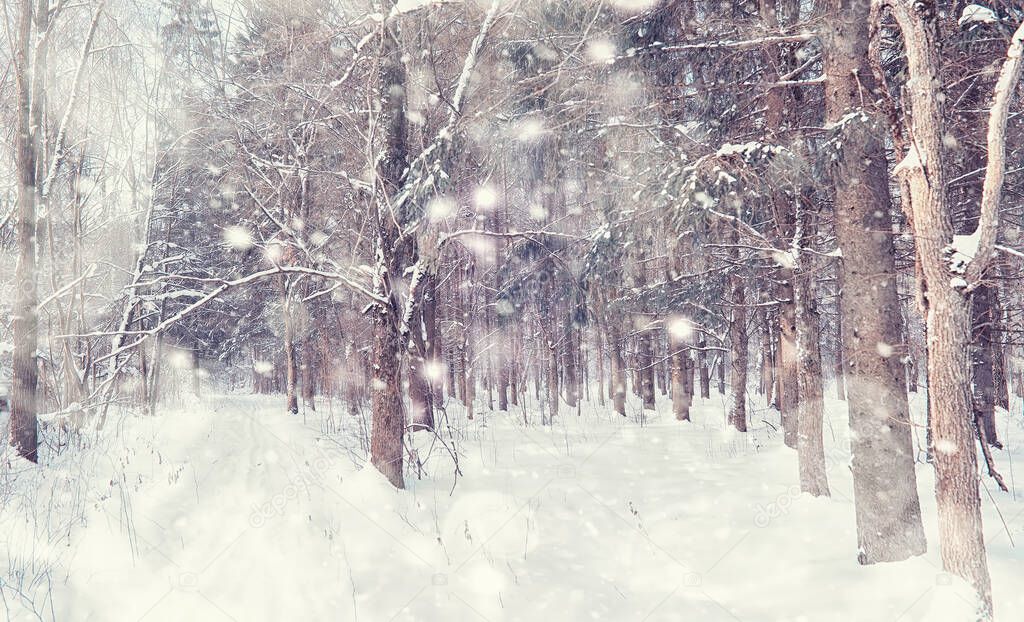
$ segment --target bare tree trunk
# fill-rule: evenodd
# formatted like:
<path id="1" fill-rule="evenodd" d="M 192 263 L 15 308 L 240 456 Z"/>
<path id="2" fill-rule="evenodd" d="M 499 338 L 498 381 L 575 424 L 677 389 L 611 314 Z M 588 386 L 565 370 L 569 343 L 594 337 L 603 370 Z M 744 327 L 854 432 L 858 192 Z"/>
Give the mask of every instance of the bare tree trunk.
<path id="1" fill-rule="evenodd" d="M 468 419 L 473 419 L 475 415 L 476 383 L 475 345 L 468 311 L 464 311 L 464 317 L 465 327 L 463 353 L 463 364 L 464 372 L 463 377 L 465 397 L 465 406 Z"/>
<path id="2" fill-rule="evenodd" d="M 671 363 L 671 396 L 673 411 L 676 419 L 682 421 L 689 421 L 692 402 L 692 381 L 687 383 L 687 376 L 691 371 L 689 364 L 689 354 L 683 339 L 673 337 L 669 343 L 669 359 Z"/>
<path id="3" fill-rule="evenodd" d="M 416 429 L 432 429 L 434 424 L 433 413 L 434 396 L 438 393 L 437 384 L 440 379 L 439 358 L 439 347 L 436 324 L 435 277 L 430 273 L 422 275 L 419 287 L 419 304 L 414 307 L 410 323 L 410 336 L 408 342 L 408 352 L 409 394 L 412 410 L 412 420 L 416 425 Z"/>
<path id="4" fill-rule="evenodd" d="M 597 387 L 598 404 L 603 407 L 606 405 L 604 377 L 605 379 L 604 355 L 603 338 L 604 330 L 602 324 L 601 313 L 599 310 L 598 315 L 598 319 L 593 327 L 593 337 L 595 342 L 594 357 L 596 359 Z"/>
<path id="5" fill-rule="evenodd" d="M 655 384 L 657 392 L 664 397 L 668 395 L 671 381 L 669 377 L 671 373 L 671 369 L 666 369 L 666 367 L 671 367 L 667 347 L 664 355 L 662 351 L 663 341 L 661 337 L 663 331 L 657 330 L 652 332 L 652 344 L 654 355 L 654 368 Z"/>
<path id="6" fill-rule="evenodd" d="M 467 336 L 464 327 L 457 343 L 457 357 L 455 362 L 457 371 L 455 380 L 457 384 L 458 392 L 458 398 L 464 405 L 468 405 L 467 377 L 468 371 L 467 356 Z M 463 304 L 459 303 L 460 316 L 464 315 L 461 310 Z"/>
<path id="7" fill-rule="evenodd" d="M 799 395 L 797 348 L 796 305 L 794 293 L 794 270 L 792 266 L 780 266 L 778 270 L 779 281 L 776 291 L 779 306 L 778 317 L 778 345 L 775 355 L 777 366 L 774 374 L 777 385 L 776 398 L 784 434 L 784 442 L 788 447 L 796 448 L 798 440 L 797 422 Z M 786 129 L 791 99 L 790 88 L 781 85 L 766 92 L 765 130 L 770 140 L 779 140 L 781 132 Z M 779 189 L 771 193 L 772 212 L 774 217 L 774 237 L 784 246 L 792 240 L 796 226 L 795 200 Z M 773 30 L 788 28 L 799 16 L 799 2 L 788 0 L 778 3 L 774 1 L 760 3 L 761 18 L 767 27 Z M 770 80 L 779 78 L 779 73 L 789 71 L 795 60 L 794 56 L 778 45 L 767 45 L 766 50 L 768 59 L 767 68 Z"/>
<path id="8" fill-rule="evenodd" d="M 817 291 L 814 272 L 808 264 L 812 259 L 805 252 L 802 263 L 801 279 L 796 288 L 799 374 L 798 442 L 797 446 L 801 491 L 816 496 L 829 496 L 823 440 L 823 395 L 820 341 L 820 321 L 817 302 Z M 812 223 L 808 222 L 805 226 L 806 244 L 811 239 L 809 230 Z"/>
<path id="9" fill-rule="evenodd" d="M 777 359 L 778 363 L 777 384 L 779 393 L 777 400 L 784 433 L 784 443 L 791 448 L 797 448 L 797 412 L 799 401 L 799 382 L 798 375 L 796 309 L 793 282 L 795 272 L 791 269 L 782 268 L 779 272 L 780 284 L 778 288 L 779 304 L 779 326 Z"/>
<path id="10" fill-rule="evenodd" d="M 748 365 L 748 346 L 746 298 L 745 285 L 743 276 L 734 272 L 728 276 L 729 285 L 731 312 L 729 325 L 731 373 L 730 384 L 730 408 L 728 416 L 728 423 L 740 432 L 747 432 L 746 396 Z M 739 261 L 739 253 L 735 246 L 730 252 L 735 263 Z M 733 228 L 730 238 L 733 244 L 738 243 L 738 232 Z"/>
<path id="11" fill-rule="evenodd" d="M 301 386 L 304 406 L 311 411 L 315 411 L 316 407 L 315 403 L 317 378 L 320 367 L 320 361 L 318 361 L 318 349 L 310 332 L 303 341 L 302 352 L 303 364 L 300 366 L 303 372 Z"/>
<path id="12" fill-rule="evenodd" d="M 778 406 L 780 395 L 777 389 L 782 381 L 782 376 L 777 372 L 779 359 L 776 349 L 776 334 L 772 329 L 772 325 L 767 314 L 764 314 L 763 319 L 764 330 L 762 340 L 762 381 L 766 404 L 770 406 Z"/>
<path id="13" fill-rule="evenodd" d="M 987 164 L 974 247 L 965 259 L 957 250 L 952 218 L 947 205 L 943 157 L 945 134 L 943 120 L 939 66 L 936 7 L 930 2 L 917 2 L 909 6 L 902 0 L 885 0 L 881 5 L 890 8 L 898 23 L 906 52 L 908 77 L 906 96 L 911 109 L 912 140 L 906 157 L 896 169 L 908 191 L 919 265 L 919 289 L 926 294 L 926 326 L 928 338 L 928 393 L 936 475 L 936 496 L 943 568 L 967 580 L 976 590 L 982 604 L 981 619 L 993 618 L 991 587 L 982 524 L 974 426 L 965 414 L 971 411 L 969 355 L 972 293 L 981 283 L 995 250 L 1006 152 L 1005 135 L 1009 104 L 1021 72 L 1024 49 L 1024 23 L 1014 34 L 994 91 L 987 135 Z"/>
<path id="14" fill-rule="evenodd" d="M 542 423 L 551 424 L 557 416 L 559 411 L 559 349 L 554 330 L 550 322 L 543 321 L 542 335 L 544 342 L 541 350 L 546 360 L 547 382 L 547 392 L 546 397 L 548 409 L 547 420 Z M 544 318 L 553 316 L 556 305 L 553 301 L 553 292 L 547 289 L 542 293 L 543 299 L 540 315 Z"/>
<path id="15" fill-rule="evenodd" d="M 397 488 L 404 488 L 403 461 L 404 408 L 400 392 L 401 383 L 399 362 L 400 340 L 396 322 L 399 312 L 396 305 L 391 303 L 386 310 L 380 310 L 374 313 L 373 364 L 373 375 L 371 383 L 371 408 L 373 416 L 373 424 L 371 432 L 371 463 Z M 379 292 L 388 292 L 389 286 L 379 288 Z"/>
<path id="16" fill-rule="evenodd" d="M 33 109 L 42 105 L 32 93 L 32 84 L 41 85 L 44 74 L 37 71 L 33 77 L 32 40 L 32 0 L 22 0 L 18 19 L 17 44 L 15 63 L 18 98 L 16 149 L 16 164 L 18 180 L 18 210 L 17 231 L 19 252 L 15 275 L 16 287 L 12 321 L 14 344 L 11 396 L 10 441 L 20 456 L 32 462 L 38 462 L 37 409 L 38 366 L 36 358 L 38 337 L 36 242 L 37 206 L 40 194 L 37 182 L 37 132 L 41 131 L 41 127 L 32 123 Z M 36 21 L 47 20 L 45 16 L 36 16 Z M 37 93 L 43 93 L 40 85 Z"/>
<path id="17" fill-rule="evenodd" d="M 298 400 L 297 387 L 299 374 L 297 361 L 298 357 L 295 332 L 295 319 L 292 308 L 291 293 L 291 287 L 287 276 L 281 276 L 282 308 L 284 327 L 284 348 L 286 372 L 286 383 L 287 411 L 292 414 L 298 414 Z"/>
<path id="18" fill-rule="evenodd" d="M 522 342 L 521 329 L 517 326 L 512 332 L 512 349 L 509 366 L 510 403 L 515 406 L 519 406 L 519 396 L 521 391 L 525 390 L 525 385 L 522 381 L 521 375 L 519 371 L 521 369 L 520 358 L 522 355 Z"/>
<path id="19" fill-rule="evenodd" d="M 706 350 L 707 344 L 702 336 L 698 343 L 698 353 L 697 363 L 699 370 L 699 375 L 700 395 L 702 399 L 710 399 L 710 381 Z"/>
<path id="20" fill-rule="evenodd" d="M 437 314 L 437 289 L 435 276 L 426 274 L 422 285 L 423 289 L 421 314 L 424 351 L 426 358 L 423 364 L 427 382 L 427 399 L 421 413 L 419 413 L 417 423 L 432 429 L 435 425 L 434 414 L 435 403 L 439 400 L 443 402 L 442 375 L 442 365 L 443 357 L 441 336 L 438 329 Z"/>
<path id="21" fill-rule="evenodd" d="M 579 358 L 579 354 L 576 344 L 576 330 L 574 326 L 573 317 L 574 312 L 570 310 L 563 334 L 563 347 L 565 399 L 568 405 L 573 408 L 577 406 L 579 398 L 579 388 L 577 362 Z"/>
<path id="22" fill-rule="evenodd" d="M 991 349 L 991 357 L 993 361 L 993 373 L 994 399 L 995 405 L 1009 411 L 1009 392 L 1006 369 L 1006 356 L 1000 335 L 1003 334 L 1003 308 L 999 295 L 1000 290 L 996 290 L 997 294 L 995 299 L 996 309 L 996 323 L 992 330 L 993 335 L 989 345 Z"/>
<path id="23" fill-rule="evenodd" d="M 627 377 L 625 361 L 622 354 L 621 336 L 613 318 L 607 323 L 608 335 L 608 340 L 611 368 L 611 377 L 610 386 L 614 411 L 625 417 L 625 404 L 627 389 Z"/>
<path id="24" fill-rule="evenodd" d="M 474 304 L 473 299 L 473 288 L 468 288 L 466 292 L 462 295 L 460 309 L 462 321 L 461 364 L 462 372 L 460 380 L 461 384 L 461 390 L 468 420 L 474 419 L 475 413 L 476 384 L 475 369 L 475 347 L 472 330 L 472 317 L 470 311 Z M 472 283 L 474 279 L 475 265 L 471 258 L 465 268 L 466 282 Z"/>
<path id="25" fill-rule="evenodd" d="M 868 60 L 869 4 L 831 0 L 823 33 L 823 63 L 827 77 L 825 93 L 827 122 L 842 123 L 843 149 L 836 155 L 832 174 L 836 190 L 835 207 L 835 230 L 842 253 L 840 306 L 849 413 L 859 560 L 862 564 L 900 560 L 923 553 L 926 547 L 917 488 L 904 367 L 896 356 L 887 356 L 900 338 L 900 309 L 897 295 L 888 178 L 884 147 L 876 131 L 857 114 L 876 87 Z"/>
<path id="26" fill-rule="evenodd" d="M 390 197 L 397 193 L 406 167 L 407 155 L 405 106 L 405 72 L 397 39 L 398 35 L 393 24 L 383 24 L 380 31 L 380 57 L 379 82 L 381 109 L 381 125 L 384 137 L 383 151 L 376 165 L 381 188 L 372 203 L 375 240 L 375 263 L 374 292 L 380 299 L 371 311 L 373 330 L 371 401 L 372 419 L 371 442 L 371 463 L 398 489 L 404 488 L 403 465 L 403 442 L 405 423 L 404 407 L 401 395 L 401 377 L 400 358 L 402 350 L 399 328 L 401 313 L 392 279 L 403 271 L 395 246 L 398 236 L 394 214 L 388 213 L 391 208 Z"/>
<path id="27" fill-rule="evenodd" d="M 457 356 L 461 356 L 461 349 L 457 344 L 453 349 L 449 350 L 446 357 L 448 362 L 446 366 L 447 374 L 447 381 L 448 397 L 452 399 L 463 399 L 462 393 L 458 391 L 459 383 L 457 379 L 459 367 Z"/>
<path id="28" fill-rule="evenodd" d="M 509 405 L 509 369 L 507 360 L 505 354 L 506 343 L 502 341 L 495 347 L 498 351 L 496 358 L 497 373 L 498 377 L 497 381 L 498 407 L 499 411 L 508 411 Z"/>
<path id="29" fill-rule="evenodd" d="M 640 396 L 645 410 L 655 410 L 655 386 L 654 369 L 655 365 L 651 331 L 647 329 L 642 329 L 637 336 L 637 371 L 639 380 Z"/>
<path id="30" fill-rule="evenodd" d="M 987 610 L 991 612 L 991 588 L 984 546 L 974 424 L 965 414 L 971 412 L 969 347 L 970 303 L 962 294 L 947 287 L 940 287 L 929 291 L 929 311 L 927 319 L 929 335 L 928 390 L 934 448 L 934 462 L 936 473 L 936 496 L 939 519 L 940 545 L 944 569 L 968 580 L 978 591 Z"/>
<path id="31" fill-rule="evenodd" d="M 837 310 L 835 323 L 836 329 L 834 345 L 835 349 L 834 356 L 834 368 L 833 373 L 837 399 L 843 401 L 847 399 L 845 376 L 843 334 L 843 315 L 841 309 L 837 306 Z M 842 278 L 843 269 L 841 265 L 837 265 L 836 275 L 837 285 L 837 299 L 841 299 L 842 295 Z"/>
<path id="32" fill-rule="evenodd" d="M 717 369 L 717 390 L 720 395 L 725 395 L 726 393 L 725 355 L 723 352 L 718 358 L 716 365 Z"/>
<path id="33" fill-rule="evenodd" d="M 994 319 L 993 288 L 983 285 L 976 289 L 973 296 L 972 317 L 972 339 L 971 356 L 973 375 L 973 402 L 975 417 L 985 441 L 997 448 L 1001 447 L 998 438 L 995 420 L 995 395 L 993 350 L 992 345 L 993 337 L 992 330 Z"/>

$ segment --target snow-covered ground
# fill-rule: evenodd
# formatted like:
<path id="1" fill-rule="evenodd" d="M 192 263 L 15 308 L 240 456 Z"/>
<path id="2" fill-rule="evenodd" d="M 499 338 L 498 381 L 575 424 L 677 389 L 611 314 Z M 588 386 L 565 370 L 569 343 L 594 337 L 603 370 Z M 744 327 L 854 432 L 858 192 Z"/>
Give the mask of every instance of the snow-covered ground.
<path id="1" fill-rule="evenodd" d="M 425 467 L 422 479 L 408 473 L 408 491 L 396 492 L 371 468 L 362 469 L 364 420 L 327 403 L 304 417 L 287 417 L 278 398 L 222 394 L 154 417 L 122 417 L 111 422 L 95 446 L 65 452 L 44 470 L 7 458 L 0 477 L 0 563 L 6 565 L 1 606 L 11 620 L 103 621 L 416 620 L 589 620 L 957 622 L 971 619 L 972 604 L 964 585 L 940 571 L 931 467 L 919 464 L 918 476 L 929 541 L 928 555 L 896 564 L 858 566 L 844 403 L 830 402 L 825 434 L 831 500 L 799 494 L 796 456 L 757 412 L 747 436 L 725 430 L 722 397 L 697 403 L 692 424 L 670 420 L 668 400 L 645 422 L 585 408 L 580 416 L 566 408 L 553 426 L 523 425 L 524 412 L 487 413 L 468 423 L 454 407 L 448 411 L 462 475 L 455 480 L 450 450 L 425 433 L 417 433 L 417 452 Z M 1011 461 L 1024 445 L 1022 418 L 1016 415 L 999 419 L 1005 442 L 1016 454 L 995 452 L 1008 483 L 1017 485 L 1017 500 L 985 479 L 986 532 L 998 619 L 1011 620 L 1024 606 L 1024 551 L 1024 498 Z"/>

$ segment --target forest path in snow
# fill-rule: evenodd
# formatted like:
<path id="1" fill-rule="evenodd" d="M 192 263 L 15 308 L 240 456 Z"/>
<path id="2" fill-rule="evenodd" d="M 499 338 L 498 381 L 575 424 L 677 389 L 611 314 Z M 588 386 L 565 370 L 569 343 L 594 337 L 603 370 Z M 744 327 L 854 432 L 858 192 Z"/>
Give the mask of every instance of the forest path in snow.
<path id="1" fill-rule="evenodd" d="M 366 454 L 359 437 L 365 423 L 335 407 L 335 413 L 284 414 L 277 398 L 232 395 L 206 398 L 196 407 L 124 422 L 124 446 L 109 454 L 109 473 L 95 474 L 85 526 L 74 529 L 52 592 L 57 620 L 276 620 L 677 620 L 758 622 L 768 620 L 960 621 L 970 619 L 969 591 L 940 570 L 929 466 L 918 467 L 930 553 L 903 563 L 859 567 L 842 403 L 832 403 L 826 428 L 828 474 L 834 497 L 820 500 L 799 493 L 795 452 L 783 446 L 767 415 L 745 436 L 725 428 L 722 398 L 697 402 L 691 423 L 672 421 L 666 411 L 620 418 L 602 410 L 568 411 L 551 426 L 523 425 L 524 412 L 485 413 L 467 422 L 455 408 L 448 409 L 463 475 L 455 480 L 451 455 L 427 432 L 416 433 L 414 449 L 424 464 L 423 478 L 407 473 L 408 490 L 396 492 L 371 468 L 358 469 Z M 1023 606 L 1015 586 L 1024 577 L 1021 554 L 1009 544 L 992 506 L 986 521 L 998 613 Z M 997 499 L 1012 534 L 1021 534 L 1023 506 L 1005 496 Z M 1016 448 L 1019 430 L 1007 428 L 1007 445 Z"/>

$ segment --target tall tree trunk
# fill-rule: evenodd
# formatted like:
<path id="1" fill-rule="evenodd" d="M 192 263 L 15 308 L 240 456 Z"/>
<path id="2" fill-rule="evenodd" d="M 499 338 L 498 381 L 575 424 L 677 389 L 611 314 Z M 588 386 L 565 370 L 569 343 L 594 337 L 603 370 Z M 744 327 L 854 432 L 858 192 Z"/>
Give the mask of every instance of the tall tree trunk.
<path id="1" fill-rule="evenodd" d="M 1005 333 L 1006 322 L 1004 301 L 1005 290 L 999 288 L 994 290 L 993 303 L 995 307 L 993 324 L 991 328 L 992 336 L 989 345 L 992 351 L 994 396 L 995 405 L 1009 411 L 1009 393 L 1006 363 L 1006 354 L 1002 337 Z"/>
<path id="2" fill-rule="evenodd" d="M 698 355 L 697 362 L 699 370 L 699 375 L 700 395 L 702 399 L 710 399 L 710 381 L 706 350 L 707 344 L 702 335 L 698 343 Z"/>
<path id="3" fill-rule="evenodd" d="M 412 411 L 411 418 L 417 429 L 432 429 L 434 424 L 433 419 L 433 404 L 437 381 L 441 379 L 438 365 L 436 337 L 435 277 L 428 273 L 422 276 L 419 286 L 419 304 L 414 306 L 409 328 L 410 332 L 407 349 L 408 353 L 409 394 Z"/>
<path id="4" fill-rule="evenodd" d="M 774 375 L 777 383 L 777 402 L 784 434 L 784 442 L 788 447 L 796 448 L 798 440 L 797 422 L 799 397 L 797 346 L 796 305 L 794 291 L 794 270 L 792 266 L 780 266 L 778 270 L 779 281 L 776 292 L 779 305 L 778 320 L 778 345 L 776 353 L 777 368 Z M 788 127 L 787 118 L 793 103 L 789 88 L 779 84 L 778 88 L 769 89 L 765 98 L 765 130 L 770 140 L 779 141 L 783 130 Z M 785 248 L 793 238 L 796 221 L 795 200 L 779 188 L 773 192 L 771 198 L 774 221 L 774 236 Z M 770 30 L 787 29 L 799 16 L 799 2 L 793 0 L 773 1 L 759 3 L 762 20 Z M 767 45 L 769 81 L 779 79 L 779 72 L 789 72 L 796 58 L 785 46 Z"/>
<path id="5" fill-rule="evenodd" d="M 312 334 L 308 334 L 303 341 L 302 352 L 302 357 L 303 361 L 301 368 L 303 372 L 302 377 L 301 385 L 304 407 L 312 411 L 316 410 L 315 400 L 317 379 L 321 364 L 318 358 L 318 348 Z"/>
<path id="6" fill-rule="evenodd" d="M 730 404 L 728 421 L 737 431 L 747 432 L 746 396 L 748 365 L 747 306 L 744 277 L 736 272 L 728 276 L 729 287 L 730 320 L 729 325 L 731 370 L 730 387 Z M 732 244 L 738 244 L 739 240 L 738 233 L 734 228 L 730 236 Z M 733 261 L 739 263 L 739 253 L 734 246 L 730 251 Z"/>
<path id="7" fill-rule="evenodd" d="M 835 188 L 835 230 L 842 253 L 840 311 L 842 315 L 842 343 L 846 372 L 859 559 L 862 564 L 900 560 L 923 553 L 926 547 L 917 488 L 904 367 L 896 356 L 887 356 L 900 338 L 900 318 L 892 237 L 891 206 L 884 146 L 878 133 L 857 113 L 865 102 L 874 102 L 875 85 L 868 58 L 869 3 L 830 0 L 823 33 L 823 62 L 827 79 L 825 93 L 826 121 L 841 124 L 842 150 L 835 155 L 833 177 Z"/>
<path id="8" fill-rule="evenodd" d="M 503 340 L 503 335 L 499 335 L 500 340 L 496 347 L 497 351 L 496 358 L 497 373 L 498 377 L 497 381 L 498 407 L 500 411 L 508 411 L 509 405 L 509 366 L 505 352 L 508 344 Z"/>
<path id="9" fill-rule="evenodd" d="M 673 413 L 678 421 L 690 421 L 690 410 L 692 403 L 692 382 L 687 383 L 687 376 L 691 370 L 689 363 L 689 353 L 683 339 L 671 335 L 669 330 L 670 337 L 669 348 L 669 360 L 671 364 L 671 397 Z"/>
<path id="10" fill-rule="evenodd" d="M 542 320 L 542 335 L 543 343 L 537 356 L 542 356 L 545 361 L 547 391 L 546 395 L 547 417 L 542 417 L 542 423 L 551 424 L 557 416 L 559 411 L 559 349 L 555 332 L 550 322 Z M 557 304 L 554 300 L 554 293 L 548 286 L 542 293 L 542 303 L 540 307 L 540 314 L 542 318 L 548 318 L 554 315 Z"/>
<path id="11" fill-rule="evenodd" d="M 437 400 L 443 401 L 443 395 L 441 386 L 443 373 L 442 368 L 443 357 L 441 336 L 438 329 L 437 314 L 437 294 L 436 277 L 432 275 L 425 275 L 423 285 L 421 314 L 423 343 L 425 358 L 423 366 L 425 372 L 427 393 L 425 403 L 421 411 L 417 415 L 417 423 L 431 429 L 435 426 L 434 411 Z"/>
<path id="12" fill-rule="evenodd" d="M 995 307 L 993 299 L 995 290 L 983 284 L 975 290 L 973 297 L 971 334 L 972 340 L 971 356 L 973 375 L 973 403 L 975 416 L 984 440 L 993 446 L 1000 447 L 995 420 L 995 395 L 993 350 L 992 346 L 993 336 L 992 331 Z"/>
<path id="13" fill-rule="evenodd" d="M 379 300 L 371 311 L 373 331 L 371 398 L 372 423 L 371 438 L 371 463 L 398 489 L 404 488 L 403 465 L 403 442 L 405 423 L 404 405 L 401 395 L 401 376 L 400 357 L 402 353 L 401 336 L 399 330 L 400 310 L 393 279 L 402 274 L 404 267 L 396 249 L 398 234 L 395 214 L 390 213 L 392 198 L 399 190 L 407 159 L 405 104 L 405 72 L 398 43 L 398 34 L 393 23 L 384 23 L 380 30 L 380 59 L 379 80 L 383 150 L 377 165 L 380 190 L 372 203 L 375 240 L 374 291 Z"/>
<path id="14" fill-rule="evenodd" d="M 843 401 L 847 399 L 845 376 L 844 355 L 844 348 L 842 339 L 843 329 L 843 317 L 841 309 L 838 304 L 835 323 L 836 328 L 834 346 L 834 366 L 833 373 L 837 399 Z M 843 269 L 841 264 L 837 264 L 836 274 L 837 286 L 837 299 L 841 299 L 842 295 L 842 277 Z"/>
<path id="15" fill-rule="evenodd" d="M 37 134 L 42 128 L 38 125 L 32 126 L 33 109 L 41 105 L 32 92 L 33 83 L 40 86 L 44 75 L 40 70 L 33 76 L 32 40 L 33 0 L 22 0 L 18 21 L 15 65 L 18 99 L 16 149 L 16 163 L 18 182 L 18 212 L 17 229 L 18 245 L 12 325 L 14 342 L 11 396 L 10 441 L 20 456 L 33 462 L 38 462 L 37 407 L 38 367 L 36 356 L 38 345 L 37 278 L 36 251 L 37 205 L 40 193 L 37 183 Z M 42 87 L 37 86 L 37 93 L 42 93 Z M 36 16 L 37 21 L 46 17 Z"/>
<path id="16" fill-rule="evenodd" d="M 281 276 L 282 309 L 284 325 L 284 349 L 286 372 L 286 391 L 287 411 L 292 414 L 298 414 L 298 358 L 295 321 L 291 298 L 291 285 L 287 276 Z"/>
<path id="17" fill-rule="evenodd" d="M 797 423 L 799 399 L 799 366 L 797 352 L 797 312 L 793 285 L 794 269 L 781 268 L 779 272 L 780 283 L 777 290 L 779 301 L 779 328 L 777 358 L 778 362 L 777 385 L 779 393 L 777 399 L 784 435 L 784 443 L 791 448 L 797 448 Z"/>
<path id="18" fill-rule="evenodd" d="M 520 358 L 522 355 L 522 336 L 520 326 L 516 326 L 512 331 L 511 348 L 511 354 L 508 366 L 509 372 L 509 382 L 510 392 L 509 401 L 511 405 L 518 406 L 519 400 L 520 392 L 525 390 L 525 385 L 522 381 L 521 375 L 519 371 L 521 368 Z"/>
<path id="19" fill-rule="evenodd" d="M 461 394 L 458 389 L 459 383 L 457 378 L 460 367 L 458 363 L 457 357 L 460 356 L 461 348 L 456 344 L 454 348 L 448 350 L 446 355 L 447 363 L 446 367 L 447 375 L 447 383 L 448 397 L 452 399 L 463 399 Z"/>
<path id="20" fill-rule="evenodd" d="M 910 110 L 912 140 L 906 157 L 896 169 L 908 192 L 919 265 L 919 290 L 925 293 L 928 346 L 928 389 L 930 423 L 933 439 L 941 555 L 944 569 L 967 580 L 976 590 L 983 606 L 979 616 L 987 620 L 993 617 L 991 586 L 984 544 L 974 427 L 971 420 L 970 365 L 969 357 L 972 292 L 982 281 L 995 250 L 1006 152 L 1005 135 L 1009 104 L 1021 72 L 1024 49 L 1024 23 L 1014 33 L 994 91 L 987 135 L 987 163 L 975 244 L 967 254 L 957 248 L 952 219 L 947 202 L 943 157 L 945 134 L 941 99 L 935 95 L 942 92 L 937 33 L 937 9 L 933 2 L 922 1 L 909 5 L 902 0 L 883 0 L 882 6 L 890 8 L 900 28 L 907 59 L 908 82 L 905 91 Z"/>
<path id="21" fill-rule="evenodd" d="M 602 407 L 606 406 L 605 389 L 605 377 L 604 358 L 603 335 L 604 334 L 602 313 L 599 309 L 597 314 L 598 318 L 593 327 L 593 337 L 595 342 L 594 353 L 594 357 L 596 361 L 597 387 L 598 404 Z"/>
<path id="22" fill-rule="evenodd" d="M 722 353 L 718 358 L 716 365 L 717 371 L 717 390 L 720 395 L 725 395 L 726 393 L 725 353 Z"/>
<path id="23" fill-rule="evenodd" d="M 971 412 L 969 347 L 970 302 L 959 292 L 943 284 L 928 293 L 929 305 L 927 320 L 929 339 L 928 376 L 928 391 L 936 476 L 936 494 L 941 554 L 944 569 L 965 579 L 977 589 L 986 610 L 991 613 L 991 588 L 984 545 L 974 426 L 967 414 Z"/>
<path id="24" fill-rule="evenodd" d="M 772 328 L 772 324 L 766 312 L 763 317 L 764 330 L 761 342 L 762 364 L 762 384 L 766 403 L 769 407 L 778 406 L 780 397 L 779 393 L 776 389 L 782 381 L 781 375 L 777 371 L 779 358 L 776 351 L 776 335 Z"/>
<path id="25" fill-rule="evenodd" d="M 639 381 L 640 395 L 644 410 L 655 410 L 655 364 L 652 341 L 653 337 L 651 330 L 644 328 L 638 334 L 636 339 L 637 345 L 637 372 Z"/>
<path id="26" fill-rule="evenodd" d="M 798 441 L 797 445 L 801 491 L 816 496 L 829 496 L 823 440 L 823 395 L 820 341 L 820 320 L 817 301 L 817 290 L 812 262 L 813 256 L 805 252 L 802 259 L 800 280 L 796 287 L 799 374 Z M 806 245 L 810 244 L 813 236 L 810 230 L 815 224 L 809 218 L 804 227 Z"/>
<path id="27" fill-rule="evenodd" d="M 608 336 L 609 357 L 611 366 L 611 373 L 610 388 L 612 395 L 613 409 L 620 415 L 625 416 L 626 412 L 625 407 L 627 388 L 627 379 L 626 364 L 622 353 L 621 336 L 616 322 L 613 317 L 607 324 Z"/>
<path id="28" fill-rule="evenodd" d="M 468 306 L 463 309 L 464 332 L 463 351 L 463 377 L 466 413 L 468 419 L 473 419 L 475 415 L 476 395 L 476 348 L 471 323 L 471 318 L 468 310 L 472 305 L 471 301 Z"/>
<path id="29" fill-rule="evenodd" d="M 465 267 L 465 282 L 469 285 L 460 297 L 460 309 L 462 325 L 461 358 L 460 362 L 462 374 L 460 379 L 462 396 L 468 420 L 474 419 L 475 413 L 476 383 L 475 370 L 475 347 L 472 329 L 472 316 L 470 311 L 474 306 L 473 296 L 474 290 L 471 284 L 474 282 L 475 266 L 471 258 Z"/>
<path id="30" fill-rule="evenodd" d="M 573 408 L 577 406 L 579 398 L 579 382 L 577 364 L 579 354 L 576 344 L 576 331 L 573 318 L 574 311 L 570 311 L 567 315 L 566 325 L 563 334 L 563 347 L 565 399 L 568 405 Z"/>

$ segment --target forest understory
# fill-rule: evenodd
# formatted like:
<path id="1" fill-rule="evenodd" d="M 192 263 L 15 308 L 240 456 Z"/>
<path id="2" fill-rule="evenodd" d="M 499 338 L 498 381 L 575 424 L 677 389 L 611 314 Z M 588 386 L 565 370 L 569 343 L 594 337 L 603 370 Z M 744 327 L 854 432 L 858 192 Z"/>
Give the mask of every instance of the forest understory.
<path id="1" fill-rule="evenodd" d="M 639 401 L 629 403 L 629 417 L 586 406 L 539 427 L 536 406 L 484 414 L 469 422 L 458 404 L 446 409 L 461 476 L 454 474 L 451 457 L 428 432 L 417 433 L 410 448 L 422 461 L 422 478 L 410 473 L 406 489 L 398 492 L 368 462 L 365 420 L 339 403 L 319 402 L 317 412 L 283 413 L 278 396 L 213 395 L 163 407 L 157 416 L 125 415 L 91 447 L 66 454 L 46 468 L 21 466 L 0 481 L 5 605 L 11 621 L 164 620 L 494 620 L 575 620 L 684 621 L 961 622 L 971 619 L 978 606 L 970 586 L 942 570 L 937 547 L 901 563 L 860 566 L 852 553 L 857 543 L 845 403 L 827 400 L 825 442 L 831 499 L 799 493 L 796 453 L 781 442 L 777 412 L 754 400 L 751 430 L 744 435 L 726 426 L 724 397 L 696 400 L 691 423 L 675 421 L 665 400 L 643 418 Z M 1019 586 L 1024 577 L 1024 482 L 1016 481 L 1015 464 L 1024 464 L 1024 425 L 1001 409 L 997 421 L 1006 449 L 996 460 L 1011 486 L 1009 494 L 989 488 L 982 501 L 996 609 L 1013 612 L 1024 605 Z M 917 471 L 925 530 L 930 543 L 937 539 L 932 468 L 919 462 Z M 917 395 L 912 407 L 920 424 L 924 395 Z"/>

